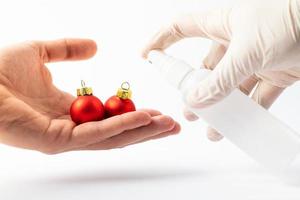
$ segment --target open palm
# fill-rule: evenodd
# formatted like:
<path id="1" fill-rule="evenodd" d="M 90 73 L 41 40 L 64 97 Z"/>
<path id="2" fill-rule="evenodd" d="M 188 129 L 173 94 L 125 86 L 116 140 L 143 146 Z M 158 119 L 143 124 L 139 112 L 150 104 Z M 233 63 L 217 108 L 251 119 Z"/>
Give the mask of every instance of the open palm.
<path id="1" fill-rule="evenodd" d="M 0 51 L 0 142 L 6 144 L 23 148 L 38 150 L 48 154 L 60 153 L 66 151 L 82 149 L 105 149 L 118 148 L 143 141 L 162 137 L 179 132 L 179 125 L 171 118 L 163 115 L 159 112 L 154 110 L 145 110 L 128 113 L 101 121 L 82 124 L 78 126 L 70 120 L 69 112 L 69 108 L 75 97 L 67 93 L 60 90 L 53 85 L 51 75 L 45 64 L 48 62 L 70 60 L 77 60 L 90 58 L 94 55 L 97 49 L 96 44 L 92 40 L 80 39 L 64 39 L 60 40 L 42 42 L 40 41 L 28 42 L 5 48 Z"/>

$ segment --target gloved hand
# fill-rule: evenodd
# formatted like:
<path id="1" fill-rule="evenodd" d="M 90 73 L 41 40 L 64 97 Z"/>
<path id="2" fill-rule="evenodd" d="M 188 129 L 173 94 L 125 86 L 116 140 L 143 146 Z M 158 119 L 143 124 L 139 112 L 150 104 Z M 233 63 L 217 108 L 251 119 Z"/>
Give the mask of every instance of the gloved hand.
<path id="1" fill-rule="evenodd" d="M 253 94 L 253 98 L 265 107 L 269 107 L 276 99 L 285 88 L 300 79 L 300 1 L 298 0 L 279 0 L 249 1 L 234 6 L 230 9 L 225 9 L 204 13 L 187 15 L 179 18 L 156 34 L 143 51 L 143 56 L 146 57 L 149 51 L 155 49 L 163 50 L 179 40 L 188 37 L 202 37 L 210 39 L 216 42 L 208 55 L 204 61 L 204 64 L 207 68 L 214 69 L 210 75 L 205 80 L 201 81 L 196 89 L 190 92 L 187 99 L 191 107 L 203 108 L 213 104 L 221 100 L 231 92 L 235 88 L 239 86 L 242 91 L 249 94 L 258 82 L 258 85 Z M 222 138 L 210 128 L 209 135 L 215 135 L 217 139 Z M 195 118 L 192 114 L 186 113 L 189 118 Z"/>
<path id="2" fill-rule="evenodd" d="M 268 83 L 267 81 L 255 75 L 251 75 L 249 78 L 239 85 L 240 90 L 247 95 L 251 95 L 252 99 L 267 109 L 270 107 L 283 91 L 285 89 L 282 87 L 278 87 Z M 213 43 L 211 48 L 208 54 L 203 61 L 203 66 L 207 69 L 213 70 L 222 58 L 226 52 L 226 47 L 217 43 Z M 207 137 L 212 141 L 218 141 L 224 137 L 214 129 L 208 126 L 207 133 Z M 184 112 L 185 117 L 190 121 L 194 121 L 199 118 L 191 112 L 185 107 Z M 289 79 L 287 77 L 287 82 Z"/>

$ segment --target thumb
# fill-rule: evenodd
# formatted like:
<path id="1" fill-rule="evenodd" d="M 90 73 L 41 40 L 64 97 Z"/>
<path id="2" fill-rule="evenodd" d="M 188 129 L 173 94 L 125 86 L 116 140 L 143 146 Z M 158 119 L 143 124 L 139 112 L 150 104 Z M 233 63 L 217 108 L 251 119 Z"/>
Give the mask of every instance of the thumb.
<path id="1" fill-rule="evenodd" d="M 181 16 L 175 18 L 171 23 L 164 27 L 151 39 L 143 50 L 142 55 L 146 59 L 148 54 L 151 50 L 163 50 L 167 48 L 177 42 L 185 38 L 194 37 L 199 37 L 208 38 L 217 41 L 221 43 L 227 43 L 230 39 L 230 35 L 231 29 L 229 21 L 229 17 L 232 9 L 219 9 L 212 11 L 194 14 L 181 15 Z"/>
<path id="2" fill-rule="evenodd" d="M 229 47 L 226 53 L 219 63 L 216 67 L 207 78 L 200 82 L 195 89 L 191 90 L 187 97 L 187 102 L 190 106 L 200 108 L 204 108 L 218 102 L 228 95 L 229 93 L 248 77 L 253 74 L 260 64 L 259 60 L 256 58 L 260 57 L 255 55 L 258 52 L 251 51 L 255 48 L 239 48 L 242 46 L 235 46 L 233 42 Z"/>

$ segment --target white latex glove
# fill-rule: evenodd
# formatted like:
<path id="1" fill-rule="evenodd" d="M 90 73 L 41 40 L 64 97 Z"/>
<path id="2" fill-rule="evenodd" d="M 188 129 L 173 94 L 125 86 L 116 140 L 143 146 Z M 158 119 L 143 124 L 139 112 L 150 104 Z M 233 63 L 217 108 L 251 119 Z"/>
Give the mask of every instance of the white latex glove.
<path id="1" fill-rule="evenodd" d="M 258 77 L 254 74 L 239 85 L 239 89 L 248 96 L 252 91 L 252 99 L 267 109 L 270 107 L 283 91 L 285 89 L 282 87 L 278 87 L 268 83 L 268 81 Z M 208 69 L 213 70 L 222 58 L 226 52 L 226 47 L 217 43 L 213 43 L 213 44 L 208 54 L 203 61 L 204 67 Z M 207 133 L 208 138 L 212 141 L 218 141 L 224 137 L 214 129 L 208 126 Z M 186 108 L 184 110 L 184 114 L 187 119 L 191 121 L 195 121 L 199 118 L 191 112 Z M 287 75 L 287 82 L 289 79 Z"/>
<path id="2" fill-rule="evenodd" d="M 205 13 L 186 15 L 177 19 L 168 26 L 159 31 L 149 43 L 143 52 L 143 56 L 146 57 L 150 50 L 157 49 L 163 50 L 179 40 L 188 37 L 202 37 L 210 39 L 216 42 L 203 63 L 207 68 L 214 69 L 210 76 L 203 81 L 199 82 L 197 89 L 191 91 L 188 100 L 190 106 L 201 108 L 211 105 L 221 100 L 231 92 L 234 88 L 239 87 L 244 93 L 249 94 L 258 82 L 253 98 L 264 107 L 268 108 L 276 99 L 285 88 L 300 79 L 300 0 L 275 0 L 253 1 L 249 1 L 241 3 L 229 9 L 223 9 Z M 217 140 L 223 138 L 213 130 L 209 129 L 209 137 L 213 140 Z M 195 116 L 185 112 L 186 116 L 191 119 L 195 119 Z"/>

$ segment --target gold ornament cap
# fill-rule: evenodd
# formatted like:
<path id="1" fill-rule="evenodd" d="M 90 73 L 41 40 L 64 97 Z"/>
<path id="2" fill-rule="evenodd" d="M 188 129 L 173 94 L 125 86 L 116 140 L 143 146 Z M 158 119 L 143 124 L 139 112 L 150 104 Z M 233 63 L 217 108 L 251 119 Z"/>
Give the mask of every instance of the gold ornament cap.
<path id="1" fill-rule="evenodd" d="M 130 89 L 130 84 L 128 82 L 124 82 L 121 84 L 121 88 L 119 88 L 117 92 L 117 96 L 122 99 L 130 99 L 132 95 L 132 91 Z"/>
<path id="2" fill-rule="evenodd" d="M 86 88 L 85 83 L 82 79 L 81 81 L 81 88 L 78 88 L 77 91 L 77 96 L 79 96 L 92 95 L 93 93 L 92 89 L 91 87 L 87 87 Z"/>

